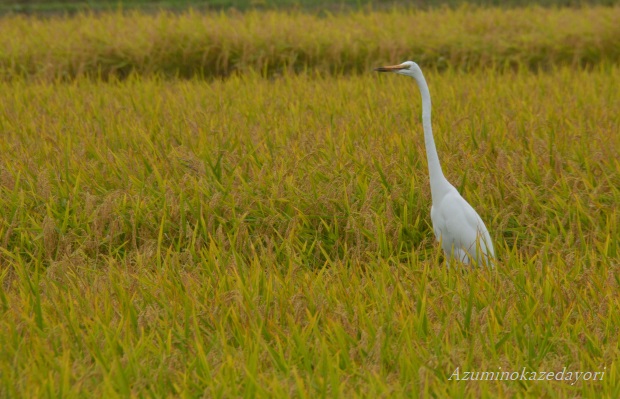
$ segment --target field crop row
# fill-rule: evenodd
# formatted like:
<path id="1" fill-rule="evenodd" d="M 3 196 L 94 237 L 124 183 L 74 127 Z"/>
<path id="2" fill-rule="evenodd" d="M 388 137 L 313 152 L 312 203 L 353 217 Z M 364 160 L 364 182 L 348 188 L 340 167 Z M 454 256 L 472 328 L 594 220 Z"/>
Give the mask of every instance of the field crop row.
<path id="1" fill-rule="evenodd" d="M 384 12 L 357 12 L 333 15 L 327 13 L 322 16 L 297 12 L 198 13 L 189 11 L 181 14 L 161 13 L 153 15 L 115 13 L 44 18 L 12 16 L 2 18 L 0 26 L 0 78 L 7 80 L 20 75 L 44 80 L 67 79 L 83 76 L 107 78 L 111 76 L 125 77 L 131 74 L 178 76 L 223 76 L 239 71 L 252 70 L 271 75 L 285 71 L 312 70 L 336 74 L 366 71 L 380 63 L 414 59 L 427 68 L 471 70 L 481 68 L 510 69 L 545 69 L 561 66 L 580 68 L 604 64 L 617 64 L 620 60 L 620 7 L 589 7 L 565 9 L 530 8 L 512 9 L 462 7 L 457 9 L 446 8 L 423 11 L 398 9 Z"/>
<path id="2" fill-rule="evenodd" d="M 411 6 L 410 2 L 399 0 L 252 0 L 211 0 L 207 1 L 193 0 L 125 0 L 121 2 L 109 0 L 0 0 L 0 13 L 70 13 L 89 11 L 115 11 L 120 7 L 124 10 L 139 10 L 143 12 L 166 10 L 173 10 L 180 11 L 192 8 L 200 10 L 225 10 L 229 9 L 244 10 L 274 10 L 301 9 L 310 11 L 315 10 L 350 11 L 364 8 L 369 9 L 383 9 L 394 7 Z M 499 4 L 494 0 L 415 0 L 415 6 L 420 8 L 447 7 L 456 7 L 467 4 L 485 7 L 501 5 L 503 7 L 521 7 L 535 5 L 550 7 L 573 7 L 586 5 L 603 5 L 607 6 L 618 4 L 618 0 L 506 0 Z"/>
<path id="3" fill-rule="evenodd" d="M 447 268 L 433 239 L 429 219 L 430 196 L 415 84 L 401 77 L 372 74 L 337 78 L 310 73 L 265 79 L 253 72 L 223 80 L 133 78 L 105 83 L 80 77 L 69 83 L 30 82 L 20 79 L 0 83 L 0 332 L 0 396 L 109 397 L 113 395 L 192 396 L 374 396 L 513 397 L 517 395 L 619 397 L 619 287 L 620 119 L 620 68 L 601 65 L 588 71 L 565 67 L 543 74 L 483 71 L 427 73 L 434 104 L 434 120 L 438 151 L 447 176 L 480 213 L 495 240 L 499 263 L 495 271 Z M 480 370 L 591 371 L 606 372 L 604 380 L 577 383 L 526 381 L 463 382 L 447 381 L 455 369 Z M 188 17 L 160 16 L 153 28 Z M 114 19 L 92 19 L 95 24 Z"/>

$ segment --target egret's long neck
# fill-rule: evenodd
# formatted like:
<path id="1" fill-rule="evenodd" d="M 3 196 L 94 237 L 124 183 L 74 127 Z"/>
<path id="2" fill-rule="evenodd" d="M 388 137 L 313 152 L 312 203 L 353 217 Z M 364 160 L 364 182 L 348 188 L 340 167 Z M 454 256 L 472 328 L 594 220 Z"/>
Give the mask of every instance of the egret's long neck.
<path id="1" fill-rule="evenodd" d="M 448 183 L 443 174 L 437 152 L 432 130 L 431 117 L 431 99 L 428 86 L 423 76 L 421 76 L 416 79 L 422 98 L 422 116 L 426 151 L 427 155 L 427 160 L 429 171 L 432 196 L 435 200 L 440 197 L 445 187 Z"/>

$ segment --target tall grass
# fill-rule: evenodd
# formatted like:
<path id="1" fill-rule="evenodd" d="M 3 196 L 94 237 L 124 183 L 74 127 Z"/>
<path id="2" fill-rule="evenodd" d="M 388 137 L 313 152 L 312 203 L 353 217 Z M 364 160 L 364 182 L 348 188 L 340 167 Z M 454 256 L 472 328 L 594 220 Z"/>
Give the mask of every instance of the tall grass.
<path id="1" fill-rule="evenodd" d="M 499 260 L 496 270 L 462 270 L 458 265 L 448 268 L 432 238 L 429 216 L 430 196 L 416 88 L 404 78 L 371 74 L 336 78 L 318 74 L 284 75 L 267 81 L 254 73 L 209 82 L 136 78 L 106 83 L 79 78 L 69 83 L 31 82 L 17 78 L 0 84 L 0 328 L 0 397 L 214 396 L 337 397 L 514 397 L 619 397 L 618 339 L 620 274 L 618 256 L 620 181 L 619 144 L 620 68 L 604 65 L 587 71 L 563 67 L 545 74 L 478 72 L 427 73 L 434 102 L 434 120 L 438 150 L 447 176 L 480 213 L 494 237 Z M 603 381 L 560 382 L 542 381 L 448 381 L 455 368 L 476 371 L 519 370 L 552 371 L 606 371 Z"/>
<path id="2" fill-rule="evenodd" d="M 0 0 L 0 13 L 14 12 L 19 13 L 71 13 L 91 11 L 138 10 L 142 12 L 169 10 L 184 10 L 191 8 L 202 10 L 272 10 L 276 9 L 283 10 L 290 9 L 311 11 L 316 10 L 349 11 L 364 8 L 383 9 L 392 7 L 414 6 L 422 8 L 457 7 L 467 4 L 486 7 L 492 6 L 513 7 L 521 7 L 535 5 L 550 7 L 574 7 L 586 5 L 600 5 L 607 6 L 618 4 L 618 0 L 508 0 L 501 2 L 494 0 L 417 0 L 413 3 L 401 0 L 256 0 L 211 0 L 207 1 L 193 0 L 125 0 L 121 1 L 105 0 L 94 1 L 90 0 Z"/>
<path id="3" fill-rule="evenodd" d="M 72 18 L 60 17 L 42 19 L 31 17 L 5 17 L 0 25 L 0 76 L 5 80 L 18 76 L 34 77 L 38 80 L 73 79 L 80 76 L 101 77 L 125 77 L 132 73 L 186 77 L 197 76 L 220 76 L 250 69 L 271 75 L 288 71 L 316 70 L 328 73 L 363 72 L 382 62 L 415 58 L 429 68 L 443 69 L 452 68 L 471 70 L 481 68 L 509 69 L 523 67 L 536 70 L 560 66 L 587 67 L 620 62 L 620 49 L 617 39 L 620 35 L 620 7 L 588 7 L 573 9 L 548 9 L 537 7 L 521 9 L 483 9 L 464 7 L 455 10 L 445 9 L 422 11 L 396 9 L 386 12 L 360 12 L 319 16 L 300 12 L 196 13 L 191 11 L 181 14 L 162 13 L 153 15 L 111 13 L 99 15 L 82 14 Z"/>

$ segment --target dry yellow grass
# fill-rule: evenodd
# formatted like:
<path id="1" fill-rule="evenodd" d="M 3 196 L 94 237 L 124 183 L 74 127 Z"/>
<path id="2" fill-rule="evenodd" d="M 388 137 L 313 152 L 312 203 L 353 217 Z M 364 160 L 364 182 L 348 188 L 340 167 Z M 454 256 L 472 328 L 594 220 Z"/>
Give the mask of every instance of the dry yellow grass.
<path id="1" fill-rule="evenodd" d="M 429 227 L 430 198 L 419 115 L 419 98 L 413 82 L 371 74 L 341 78 L 305 74 L 266 80 L 253 73 L 213 82 L 134 78 L 109 84 L 82 78 L 69 83 L 34 83 L 18 79 L 0 84 L 0 343 L 0 397 L 210 396 L 215 397 L 429 397 L 619 397 L 619 237 L 620 165 L 618 161 L 620 68 L 614 66 L 585 71 L 562 67 L 549 73 L 427 73 L 434 102 L 434 121 L 440 157 L 447 175 L 481 214 L 494 237 L 500 263 L 496 270 L 464 270 L 443 264 Z M 560 382 L 550 381 L 448 381 L 455 368 L 474 371 L 562 371 L 606 371 L 603 381 Z"/>
<path id="2" fill-rule="evenodd" d="M 72 18 L 56 17 L 41 19 L 30 17 L 2 17 L 0 28 L 0 76 L 7 80 L 17 75 L 46 80 L 69 79 L 85 75 L 93 77 L 126 76 L 133 72 L 143 75 L 162 74 L 169 76 L 219 76 L 251 69 L 267 74 L 279 73 L 285 70 L 312 70 L 333 73 L 366 71 L 378 63 L 414 57 L 427 68 L 453 68 L 469 70 L 480 68 L 510 69 L 514 68 L 545 69 L 560 65 L 582 67 L 620 62 L 620 23 L 620 7 L 588 7 L 572 9 L 560 9 L 533 7 L 522 9 L 483 9 L 464 7 L 456 10 L 446 9 L 419 11 L 397 9 L 391 12 L 364 12 L 319 16 L 296 12 L 196 13 L 144 15 L 136 13 L 120 14 L 80 15 Z"/>

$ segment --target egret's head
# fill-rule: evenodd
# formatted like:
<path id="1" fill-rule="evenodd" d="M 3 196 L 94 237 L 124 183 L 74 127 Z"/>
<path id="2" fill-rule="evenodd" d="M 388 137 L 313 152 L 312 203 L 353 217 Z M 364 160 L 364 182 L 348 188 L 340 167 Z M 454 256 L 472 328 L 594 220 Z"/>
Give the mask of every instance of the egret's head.
<path id="1" fill-rule="evenodd" d="M 419 66 L 415 62 L 411 61 L 406 61 L 400 64 L 391 66 L 387 66 L 375 68 L 375 71 L 382 72 L 394 72 L 403 75 L 409 76 L 414 78 L 417 80 L 422 77 L 423 77 L 422 72 Z"/>

